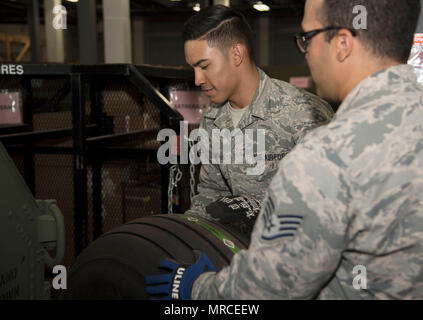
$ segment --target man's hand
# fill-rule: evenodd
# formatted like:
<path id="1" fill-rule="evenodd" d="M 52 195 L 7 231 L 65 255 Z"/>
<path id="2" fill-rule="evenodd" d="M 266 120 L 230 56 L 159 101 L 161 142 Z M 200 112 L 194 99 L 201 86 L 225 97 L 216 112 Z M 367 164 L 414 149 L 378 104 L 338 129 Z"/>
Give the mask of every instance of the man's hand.
<path id="1" fill-rule="evenodd" d="M 198 258 L 196 263 L 191 265 L 181 264 L 168 260 L 163 260 L 159 267 L 170 271 L 171 272 L 159 275 L 146 276 L 146 290 L 152 299 L 165 300 L 169 300 L 173 299 L 178 300 L 191 300 L 191 292 L 194 282 L 203 272 L 216 271 L 216 269 L 204 252 L 196 251 L 195 249 L 194 253 Z"/>
<path id="2" fill-rule="evenodd" d="M 232 197 L 224 197 L 210 204 L 206 207 L 206 211 L 214 218 L 224 225 L 231 227 L 247 235 L 251 234 L 255 221 L 261 209 L 261 202 L 252 198 L 248 198 L 243 196 L 236 196 Z"/>

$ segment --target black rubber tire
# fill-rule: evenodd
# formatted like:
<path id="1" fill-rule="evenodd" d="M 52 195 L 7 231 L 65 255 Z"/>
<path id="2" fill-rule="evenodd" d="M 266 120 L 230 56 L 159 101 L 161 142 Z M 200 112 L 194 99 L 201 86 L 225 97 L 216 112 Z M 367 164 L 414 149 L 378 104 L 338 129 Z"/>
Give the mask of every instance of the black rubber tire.
<path id="1" fill-rule="evenodd" d="M 76 299 L 80 300 L 95 299 L 150 299 L 145 290 L 145 276 L 164 272 L 158 268 L 161 261 L 166 258 L 173 259 L 190 264 L 196 261 L 192 250 L 199 250 L 205 252 L 218 270 L 228 265 L 235 251 L 247 248 L 249 243 L 247 237 L 237 234 L 221 225 L 199 217 L 194 218 L 183 215 L 159 215 L 137 219 L 107 232 L 87 247 L 77 258 L 69 273 L 67 290 L 63 291 L 60 299 Z"/>

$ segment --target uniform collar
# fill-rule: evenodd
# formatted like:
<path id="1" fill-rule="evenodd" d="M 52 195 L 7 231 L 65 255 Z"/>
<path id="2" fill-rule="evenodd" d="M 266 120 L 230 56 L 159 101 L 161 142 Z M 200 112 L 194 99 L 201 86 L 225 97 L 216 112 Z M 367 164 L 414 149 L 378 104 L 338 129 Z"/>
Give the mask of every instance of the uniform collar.
<path id="1" fill-rule="evenodd" d="M 363 105 L 366 101 L 377 99 L 392 93 L 392 90 L 396 87 L 403 85 L 408 82 L 415 83 L 417 82 L 417 77 L 412 66 L 405 64 L 401 64 L 380 71 L 373 74 L 359 83 L 348 95 L 339 108 L 337 115 L 341 114 L 352 109 L 358 108 Z"/>
<path id="2" fill-rule="evenodd" d="M 267 109 L 269 96 L 265 93 L 265 89 L 270 79 L 260 68 L 257 68 L 259 72 L 259 83 L 257 87 L 253 98 L 250 104 L 248 109 L 241 119 L 239 123 L 239 128 L 244 128 L 252 123 L 258 119 L 266 119 Z M 210 119 L 214 119 L 214 124 L 219 128 L 232 128 L 233 126 L 231 114 L 229 108 L 229 102 L 226 102 L 215 112 L 206 115 L 204 116 Z"/>

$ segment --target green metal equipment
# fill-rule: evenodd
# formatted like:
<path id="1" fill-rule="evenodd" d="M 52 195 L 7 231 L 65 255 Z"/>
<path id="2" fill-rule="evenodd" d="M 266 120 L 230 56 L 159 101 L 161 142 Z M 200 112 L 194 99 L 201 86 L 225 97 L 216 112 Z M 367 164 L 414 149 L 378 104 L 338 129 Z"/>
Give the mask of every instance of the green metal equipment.
<path id="1" fill-rule="evenodd" d="M 64 256 L 65 241 L 64 220 L 55 200 L 35 200 L 32 194 L 0 141 L 0 300 L 31 299 L 48 299 L 50 295 L 50 284 L 45 282 L 45 265 L 52 267 L 60 264 Z M 48 251 L 56 249 L 55 257 L 51 257 Z"/>

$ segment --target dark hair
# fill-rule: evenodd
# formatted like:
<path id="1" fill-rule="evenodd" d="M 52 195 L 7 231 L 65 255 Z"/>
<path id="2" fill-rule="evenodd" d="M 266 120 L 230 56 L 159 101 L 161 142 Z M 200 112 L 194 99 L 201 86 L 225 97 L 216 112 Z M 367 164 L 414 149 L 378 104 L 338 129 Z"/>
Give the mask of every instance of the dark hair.
<path id="1" fill-rule="evenodd" d="M 184 25 L 182 36 L 184 42 L 191 40 L 206 40 L 210 47 L 217 47 L 225 54 L 232 45 L 236 42 L 241 43 L 246 46 L 251 61 L 254 61 L 254 56 L 253 41 L 254 37 L 251 28 L 243 15 L 239 12 L 231 8 L 221 5 L 214 6 L 210 6 L 203 9 L 188 20 Z"/>
<path id="2" fill-rule="evenodd" d="M 358 36 L 362 42 L 375 56 L 383 58 L 387 57 L 402 63 L 406 63 L 409 57 L 420 12 L 420 0 L 349 0 L 325 0 L 319 14 L 322 23 L 327 26 L 339 26 L 353 29 L 353 23 L 357 15 L 353 13 L 354 6 L 363 5 L 367 11 L 367 30 L 357 30 Z M 337 33 L 335 30 L 327 33 L 326 38 L 329 42 Z"/>

